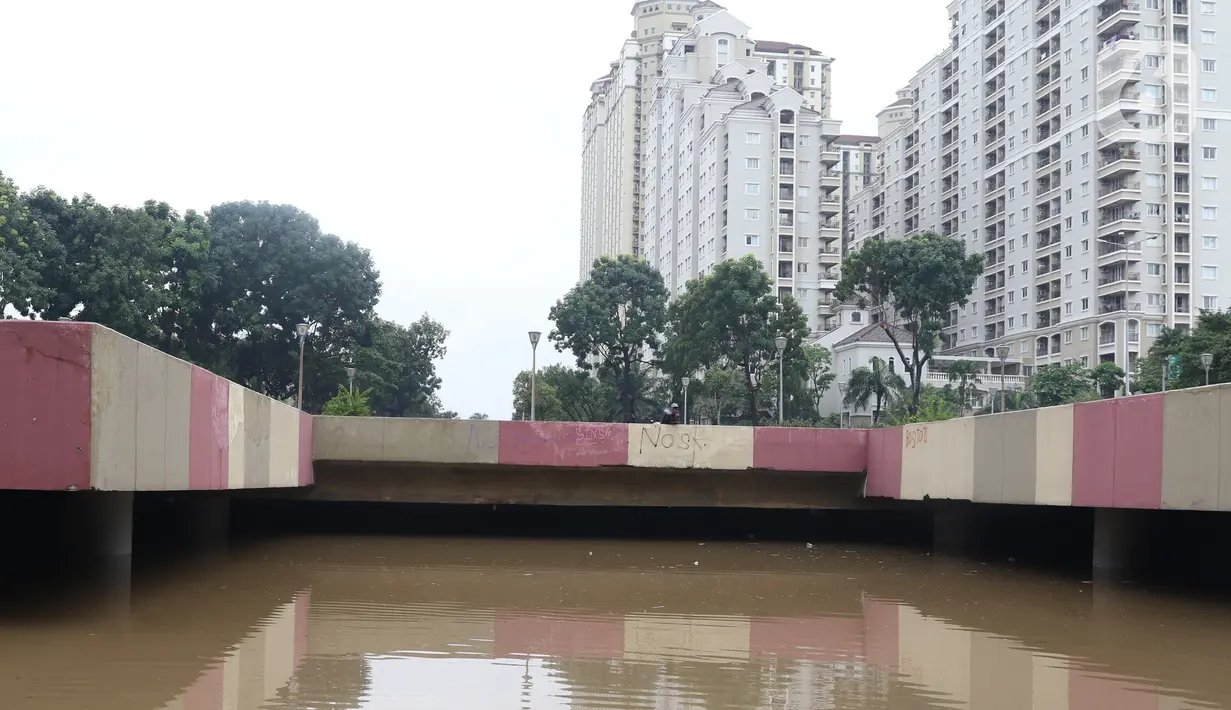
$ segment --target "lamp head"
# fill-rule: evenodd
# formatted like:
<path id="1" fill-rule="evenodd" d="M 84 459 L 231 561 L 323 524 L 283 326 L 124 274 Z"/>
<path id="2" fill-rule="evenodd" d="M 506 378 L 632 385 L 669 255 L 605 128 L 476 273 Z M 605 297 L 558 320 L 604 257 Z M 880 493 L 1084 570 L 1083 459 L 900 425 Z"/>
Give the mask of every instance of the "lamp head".
<path id="1" fill-rule="evenodd" d="M 1001 345 L 996 348 L 996 353 L 999 360 L 1005 360 L 1009 356 L 1010 350 L 1009 346 Z"/>
<path id="2" fill-rule="evenodd" d="M 300 323 L 296 325 L 296 331 L 299 338 L 302 339 L 306 337 L 308 333 L 309 329 L 309 325 L 306 323 Z"/>
<path id="3" fill-rule="evenodd" d="M 529 339 L 532 346 L 537 346 L 538 343 L 541 337 L 541 332 L 537 331 L 529 331 Z"/>
<path id="4" fill-rule="evenodd" d="M 627 324 L 628 308 L 627 304 L 622 303 L 617 306 L 617 316 L 622 328 Z"/>
<path id="5" fill-rule="evenodd" d="M 353 378 L 356 373 L 356 368 L 352 366 L 349 366 L 344 369 L 348 378 Z"/>
<path id="6" fill-rule="evenodd" d="M 780 354 L 785 350 L 787 343 L 787 337 L 779 336 L 775 338 L 775 344 L 777 349 Z"/>
<path id="7" fill-rule="evenodd" d="M 1213 359 L 1212 353 L 1204 353 L 1200 355 L 1200 360 L 1202 365 L 1205 369 L 1209 369 L 1212 365 Z"/>
<path id="8" fill-rule="evenodd" d="M 685 389 L 688 388 L 691 382 L 691 378 L 687 376 L 681 378 L 682 385 Z"/>

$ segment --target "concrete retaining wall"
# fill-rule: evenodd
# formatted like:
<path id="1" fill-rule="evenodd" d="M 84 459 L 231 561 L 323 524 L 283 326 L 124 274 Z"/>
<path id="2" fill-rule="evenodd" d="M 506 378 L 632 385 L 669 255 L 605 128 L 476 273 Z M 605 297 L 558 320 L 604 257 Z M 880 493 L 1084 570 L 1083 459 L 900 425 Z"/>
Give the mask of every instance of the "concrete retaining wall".
<path id="1" fill-rule="evenodd" d="M 868 432 L 851 430 L 603 424 L 544 422 L 513 422 L 327 417 L 314 417 L 314 458 L 318 461 L 465 464 L 500 464 L 524 466 L 681 468 L 737 471 L 751 469 L 848 473 L 862 473 L 868 466 Z"/>
<path id="2" fill-rule="evenodd" d="M 0 391 L 6 398 L 0 417 L 0 488 L 41 490 L 88 489 L 115 491 L 210 490 L 291 487 L 311 483 L 311 419 L 294 409 L 96 324 L 54 322 L 0 321 Z"/>

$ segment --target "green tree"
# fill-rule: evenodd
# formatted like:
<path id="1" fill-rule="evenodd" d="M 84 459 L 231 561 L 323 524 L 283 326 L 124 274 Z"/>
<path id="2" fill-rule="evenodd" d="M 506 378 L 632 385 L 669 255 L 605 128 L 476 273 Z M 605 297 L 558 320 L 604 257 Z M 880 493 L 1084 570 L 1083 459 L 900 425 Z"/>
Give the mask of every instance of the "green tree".
<path id="1" fill-rule="evenodd" d="M 550 317 L 556 326 L 549 335 L 558 350 L 573 352 L 579 369 L 590 370 L 595 359 L 600 375 L 614 373 L 619 394 L 621 421 L 633 422 L 638 396 L 634 386 L 638 366 L 653 364 L 660 346 L 660 334 L 664 329 L 667 306 L 667 293 L 661 275 L 647 262 L 624 254 L 616 258 L 602 257 L 595 261 L 588 279 L 573 288 L 552 307 Z"/>
<path id="2" fill-rule="evenodd" d="M 978 363 L 968 360 L 958 360 L 951 363 L 948 372 L 949 383 L 957 383 L 954 391 L 959 407 L 960 414 L 964 415 L 969 408 L 973 395 L 976 390 L 975 385 L 982 383 L 980 378 L 981 368 Z"/>
<path id="3" fill-rule="evenodd" d="M 1115 396 L 1116 392 L 1123 389 L 1125 371 L 1113 362 L 1102 362 L 1089 373 L 1094 389 L 1104 398 L 1111 398 Z"/>
<path id="4" fill-rule="evenodd" d="M 235 201 L 213 207 L 208 214 L 212 248 L 225 266 L 210 300 L 214 310 L 214 333 L 219 349 L 227 354 L 231 377 L 278 399 L 295 392 L 299 346 L 295 323 L 312 324 L 305 355 L 305 408 L 318 411 L 334 384 L 344 380 L 340 369 L 352 358 L 355 347 L 371 341 L 370 328 L 382 284 L 367 249 L 322 232 L 316 219 L 294 206 Z"/>
<path id="5" fill-rule="evenodd" d="M 371 410 L 367 402 L 373 390 L 351 391 L 346 387 L 339 385 L 337 392 L 334 397 L 327 401 L 323 408 L 322 414 L 329 416 L 371 417 Z"/>
<path id="6" fill-rule="evenodd" d="M 740 373 L 729 367 L 718 365 L 705 370 L 703 378 L 694 386 L 690 407 L 692 411 L 690 418 L 695 419 L 697 414 L 712 418 L 715 424 L 722 425 L 723 414 L 736 405 L 745 397 L 746 390 Z"/>
<path id="7" fill-rule="evenodd" d="M 53 292 L 43 284 L 42 275 L 47 261 L 56 262 L 62 259 L 59 247 L 46 228 L 31 214 L 26 197 L 20 194 L 16 185 L 0 172 L 0 318 L 4 318 L 6 309 L 12 307 L 19 315 L 30 317 L 42 312 L 48 307 Z"/>
<path id="8" fill-rule="evenodd" d="M 165 352 L 211 369 L 226 368 L 225 354 L 218 348 L 214 339 L 212 294 L 219 285 L 223 268 L 218 252 L 211 248 L 209 225 L 204 216 L 190 210 L 182 217 L 165 202 L 147 201 L 142 209 L 158 224 L 164 246 L 160 280 L 165 285 L 164 302 L 153 315 L 154 324 L 159 332 L 159 340 L 155 345 Z"/>
<path id="9" fill-rule="evenodd" d="M 1195 327 L 1190 332 L 1166 328 L 1152 346 L 1146 358 L 1139 360 L 1133 380 L 1134 392 L 1156 392 L 1161 390 L 1161 373 L 1164 362 L 1172 355 L 1179 355 L 1180 371 L 1179 378 L 1168 378 L 1168 389 L 1175 389 L 1201 386 L 1205 384 L 1205 371 L 1200 359 L 1204 352 L 1214 356 L 1210 372 L 1210 384 L 1231 383 L 1231 310 L 1223 312 L 1205 311 L 1198 316 Z"/>
<path id="10" fill-rule="evenodd" d="M 874 424 L 879 422 L 883 404 L 893 401 L 907 387 L 902 377 L 889 370 L 882 358 L 873 357 L 870 362 L 870 366 L 859 367 L 852 371 L 843 400 L 844 405 L 855 411 L 867 409 L 874 400 L 873 419 Z"/>
<path id="11" fill-rule="evenodd" d="M 830 388 L 836 376 L 832 371 L 831 351 L 823 346 L 815 344 L 803 346 L 802 351 L 805 365 L 804 378 L 808 400 L 814 413 L 819 417 L 820 406 L 824 395 Z"/>
<path id="12" fill-rule="evenodd" d="M 915 412 L 911 414 L 906 405 L 907 399 L 904 395 L 894 398 L 882 422 L 889 426 L 946 421 L 962 414 L 948 393 L 932 386 L 925 386 L 921 392 L 920 403 Z"/>
<path id="13" fill-rule="evenodd" d="M 712 274 L 688 283 L 684 292 L 670 307 L 668 317 L 670 338 L 667 347 L 667 358 L 679 372 L 692 372 L 702 367 L 731 366 L 740 371 L 746 392 L 747 408 L 754 426 L 759 423 L 758 398 L 767 371 L 776 368 L 778 356 L 775 340 L 779 336 L 787 338 L 783 361 L 788 372 L 798 375 L 803 365 L 802 343 L 810 334 L 806 318 L 797 302 L 790 296 L 775 298 L 770 277 L 755 258 L 750 255 L 741 259 L 719 262 Z"/>
<path id="14" fill-rule="evenodd" d="M 835 291 L 835 298 L 879 310 L 882 315 L 881 325 L 893 343 L 910 377 L 911 395 L 908 405 L 912 415 L 919 404 L 923 383 L 923 369 L 933 354 L 940 330 L 954 304 L 965 305 L 983 268 L 983 255 L 967 255 L 963 240 L 931 233 L 926 233 L 904 240 L 870 241 L 844 259 L 841 278 Z M 895 325 L 905 329 L 904 337 L 895 332 Z"/>
<path id="15" fill-rule="evenodd" d="M 48 189 L 39 189 L 28 196 L 30 216 L 45 228 L 56 243 L 54 251 L 57 258 L 42 261 L 39 281 L 51 294 L 40 316 L 48 320 L 66 317 L 101 323 L 125 335 L 158 348 L 162 340 L 154 317 L 170 302 L 164 279 L 168 248 L 160 222 L 143 209 L 107 208 L 88 195 L 68 201 Z"/>
<path id="16" fill-rule="evenodd" d="M 489 420 L 490 418 L 487 414 L 483 413 L 474 413 L 467 418 L 473 421 L 478 421 Z"/>
<path id="17" fill-rule="evenodd" d="M 1094 393 L 1091 373 L 1078 362 L 1071 365 L 1039 367 L 1031 379 L 1030 389 L 1039 407 L 1048 407 L 1088 400 Z"/>
<path id="18" fill-rule="evenodd" d="M 554 386 L 539 375 L 534 382 L 535 421 L 569 421 Z M 523 370 L 515 377 L 513 387 L 513 420 L 529 420 L 531 405 L 531 374 L 529 370 Z"/>
<path id="19" fill-rule="evenodd" d="M 450 333 L 441 324 L 425 314 L 408 327 L 378 318 L 370 324 L 368 345 L 357 347 L 352 358 L 358 371 L 357 380 L 373 389 L 372 407 L 379 417 L 457 418 L 443 411 L 438 395 L 442 383 L 434 366 L 448 352 L 445 343 Z M 330 363 L 330 376 L 342 381 L 346 358 Z"/>

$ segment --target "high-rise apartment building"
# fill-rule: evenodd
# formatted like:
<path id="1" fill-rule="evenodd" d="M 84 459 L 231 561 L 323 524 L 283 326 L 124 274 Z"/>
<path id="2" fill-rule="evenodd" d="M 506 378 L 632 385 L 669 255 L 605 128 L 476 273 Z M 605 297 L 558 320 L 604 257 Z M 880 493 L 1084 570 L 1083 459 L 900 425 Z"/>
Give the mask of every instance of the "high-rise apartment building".
<path id="1" fill-rule="evenodd" d="M 837 284 L 841 229 L 839 122 L 822 117 L 793 86 L 768 75 L 770 61 L 757 55 L 747 26 L 725 10 L 696 17 L 693 30 L 677 39 L 662 60 L 662 76 L 655 79 L 655 92 L 643 134 L 644 204 L 644 257 L 662 273 L 670 294 L 679 295 L 689 280 L 706 275 L 722 260 L 753 254 L 770 273 L 779 295 L 793 295 L 804 309 L 813 330 L 822 331 L 833 314 L 830 293 Z M 797 48 L 802 61 L 807 62 L 811 50 Z"/>
<path id="2" fill-rule="evenodd" d="M 1196 311 L 1231 306 L 1231 246 L 1224 245 L 1219 222 L 1231 208 L 1218 183 L 1231 173 L 1227 118 L 1231 97 L 1225 53 L 1218 50 L 1218 38 L 1231 36 L 1231 0 L 1028 0 L 956 0 L 948 6 L 951 23 L 948 47 L 918 72 L 888 111 L 902 113 L 899 123 L 883 112 L 873 184 L 854 197 L 848 211 L 853 243 L 932 231 L 957 236 L 986 257 L 986 267 L 966 308 L 954 308 L 943 334 L 946 353 L 985 357 L 1005 345 L 1029 375 L 1035 366 L 1113 361 L 1130 369 L 1165 327 L 1191 328 Z"/>
<path id="3" fill-rule="evenodd" d="M 752 250 L 775 272 L 779 228 L 770 226 L 770 211 L 775 213 L 782 194 L 769 192 L 784 164 L 779 157 L 799 158 L 813 172 L 812 203 L 820 199 L 820 170 L 835 172 L 833 162 L 822 164 L 821 154 L 836 130 L 836 122 L 824 121 L 826 141 L 821 140 L 822 132 L 808 128 L 828 118 L 831 95 L 831 59 L 814 49 L 793 43 L 751 40 L 748 28 L 711 0 L 642 0 L 633 4 L 634 30 L 608 74 L 591 84 L 591 101 L 583 120 L 581 251 L 580 273 L 583 279 L 596 256 L 627 253 L 646 257 L 653 248 L 656 261 L 669 250 L 674 257 L 683 253 L 683 245 L 662 249 L 660 217 L 665 213 L 662 200 L 699 200 L 699 186 L 676 193 L 677 159 L 698 162 L 689 174 L 700 178 L 699 153 L 666 158 L 662 151 L 693 147 L 671 135 L 686 124 L 669 116 L 672 111 L 701 122 L 692 128 L 696 137 L 715 138 L 729 111 L 739 108 L 744 119 L 763 125 L 763 158 L 754 176 L 765 192 L 747 197 L 764 197 L 762 229 Z M 781 130 L 770 130 L 787 104 L 802 123 L 799 140 L 809 144 L 786 150 L 779 141 Z M 842 222 L 827 201 L 823 213 L 818 202 L 805 212 L 818 230 L 822 214 L 832 223 Z M 663 275 L 682 284 L 696 274 L 697 259 L 689 255 L 688 264 Z M 699 217 L 701 205 L 681 202 L 668 211 Z M 771 103 L 752 108 L 753 94 L 775 97 Z M 826 197 L 838 187 L 829 179 L 824 190 Z M 811 237 L 813 250 L 824 246 L 820 237 Z M 700 238 L 700 224 L 688 237 Z M 718 76 L 726 65 L 733 65 L 725 76 Z M 787 137 L 794 142 L 793 123 Z M 801 286 L 811 295 L 813 286 Z M 783 280 L 781 289 L 792 288 Z"/>

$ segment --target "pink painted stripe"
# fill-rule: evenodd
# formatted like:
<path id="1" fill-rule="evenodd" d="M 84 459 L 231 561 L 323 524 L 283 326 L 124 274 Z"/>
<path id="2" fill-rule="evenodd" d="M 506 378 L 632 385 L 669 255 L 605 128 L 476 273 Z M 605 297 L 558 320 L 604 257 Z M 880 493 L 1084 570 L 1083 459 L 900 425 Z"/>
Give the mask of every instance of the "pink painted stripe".
<path id="1" fill-rule="evenodd" d="M 596 616 L 586 615 L 569 617 L 502 615 L 495 618 L 495 657 L 506 658 L 533 655 L 563 658 L 620 659 L 624 654 L 625 635 L 624 618 L 616 616 Z"/>
<path id="2" fill-rule="evenodd" d="M 867 432 L 868 450 L 867 476 L 865 496 L 870 497 L 882 497 L 898 499 L 901 497 L 903 456 L 903 428 L 871 429 Z"/>
<path id="3" fill-rule="evenodd" d="M 621 424 L 597 424 L 538 422 L 499 422 L 499 464 L 578 467 L 603 466 L 623 466 L 628 464 L 628 426 Z"/>
<path id="4" fill-rule="evenodd" d="M 1073 448 L 1072 505 L 1079 507 L 1114 507 L 1116 426 L 1115 421 L 1115 402 L 1111 400 L 1078 404 L 1074 407 Z"/>
<path id="5" fill-rule="evenodd" d="M 1164 416 L 1164 399 L 1161 393 L 1114 400 L 1116 431 L 1114 450 L 1115 458 L 1113 505 L 1118 508 L 1158 509 L 1162 506 L 1162 483 Z"/>
<path id="6" fill-rule="evenodd" d="M 313 423 L 312 416 L 301 411 L 298 420 L 299 429 L 298 470 L 298 486 L 308 486 L 314 484 L 313 465 Z"/>
<path id="7" fill-rule="evenodd" d="M 862 430 L 815 429 L 766 427 L 754 429 L 754 468 L 801 471 L 838 472 L 863 472 L 867 466 L 867 432 Z"/>
<path id="8" fill-rule="evenodd" d="M 0 321 L 0 441 L 0 489 L 64 490 L 72 486 L 86 490 L 90 485 L 91 406 L 93 324 L 32 321 Z"/>
<path id="9" fill-rule="evenodd" d="M 888 670 L 896 670 L 899 664 L 899 604 L 890 601 L 864 598 L 864 632 L 867 661 Z"/>
<path id="10" fill-rule="evenodd" d="M 790 659 L 807 659 L 817 662 L 831 663 L 844 662 L 858 662 L 866 656 L 864 620 L 860 617 L 841 617 L 832 616 L 813 618 L 757 618 L 750 622 L 750 652 L 754 657 L 773 656 Z"/>
<path id="11" fill-rule="evenodd" d="M 185 693 L 182 706 L 186 710 L 221 710 L 224 706 L 224 669 L 222 663 L 216 663 L 207 669 Z"/>

